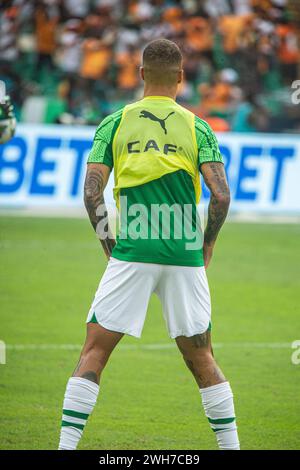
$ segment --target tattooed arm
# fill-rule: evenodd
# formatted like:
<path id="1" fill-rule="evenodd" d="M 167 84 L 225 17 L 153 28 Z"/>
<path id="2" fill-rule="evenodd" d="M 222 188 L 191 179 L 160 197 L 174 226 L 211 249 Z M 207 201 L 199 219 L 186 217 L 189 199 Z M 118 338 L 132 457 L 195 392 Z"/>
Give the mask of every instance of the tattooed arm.
<path id="1" fill-rule="evenodd" d="M 204 241 L 203 248 L 205 267 L 207 268 L 213 253 L 213 249 L 219 232 L 226 218 L 228 212 L 230 201 L 230 193 L 225 173 L 223 164 L 219 162 L 209 162 L 201 164 L 201 170 L 204 180 L 210 191 L 211 195 L 208 210 L 208 219 L 204 235 Z"/>
<path id="2" fill-rule="evenodd" d="M 103 193 L 109 177 L 110 172 L 110 168 L 106 165 L 99 163 L 88 163 L 84 187 L 84 203 L 92 225 L 101 243 L 106 256 L 108 259 L 110 257 L 112 250 L 115 245 L 115 241 L 110 231 L 108 224 L 108 214 L 105 205 Z"/>

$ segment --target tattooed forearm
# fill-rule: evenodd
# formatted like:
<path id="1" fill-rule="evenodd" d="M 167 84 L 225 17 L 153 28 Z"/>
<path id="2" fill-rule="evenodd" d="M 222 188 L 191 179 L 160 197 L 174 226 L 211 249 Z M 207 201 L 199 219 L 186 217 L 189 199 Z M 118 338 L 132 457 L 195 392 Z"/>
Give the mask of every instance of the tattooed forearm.
<path id="1" fill-rule="evenodd" d="M 210 190 L 211 196 L 208 211 L 208 219 L 204 235 L 204 243 L 209 245 L 214 243 L 225 220 L 228 212 L 230 201 L 230 194 L 224 170 L 222 163 L 216 162 L 203 164 L 201 169 L 206 183 Z"/>
<path id="2" fill-rule="evenodd" d="M 213 196 L 211 196 L 208 211 L 208 219 L 206 227 L 204 234 L 204 242 L 208 244 L 214 243 L 216 240 L 219 232 L 226 218 L 228 211 L 228 205 L 220 201 Z"/>
<path id="3" fill-rule="evenodd" d="M 104 187 L 104 177 L 99 166 L 95 168 L 92 165 L 88 165 L 84 188 L 84 203 L 92 225 L 101 243 L 107 258 L 111 255 L 113 247 L 115 246 L 115 241 L 109 228 L 108 223 L 108 214 L 106 209 L 103 195 Z"/>

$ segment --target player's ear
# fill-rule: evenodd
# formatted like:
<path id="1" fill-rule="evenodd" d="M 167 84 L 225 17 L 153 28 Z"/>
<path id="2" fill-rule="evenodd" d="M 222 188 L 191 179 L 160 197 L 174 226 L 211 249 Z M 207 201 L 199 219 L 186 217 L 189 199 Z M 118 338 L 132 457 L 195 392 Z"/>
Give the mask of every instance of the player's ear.
<path id="1" fill-rule="evenodd" d="M 144 81 L 145 77 L 144 79 L 144 70 L 143 66 L 140 66 L 139 72 L 140 74 L 141 79 Z"/>
<path id="2" fill-rule="evenodd" d="M 182 68 L 178 73 L 178 82 L 177 82 L 178 84 L 182 83 L 183 79 L 183 74 L 184 72 Z"/>

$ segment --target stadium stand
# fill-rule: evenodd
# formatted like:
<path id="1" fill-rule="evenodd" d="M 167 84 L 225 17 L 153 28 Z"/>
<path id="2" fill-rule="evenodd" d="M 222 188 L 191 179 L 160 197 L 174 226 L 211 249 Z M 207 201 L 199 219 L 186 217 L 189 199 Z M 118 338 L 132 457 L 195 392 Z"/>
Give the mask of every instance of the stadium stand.
<path id="1" fill-rule="evenodd" d="M 177 42 L 184 51 L 186 76 L 178 100 L 210 123 L 214 130 L 245 132 L 300 132 L 300 109 L 291 103 L 291 83 L 300 77 L 300 14 L 298 0 L 184 0 L 180 1 L 146 0 L 13 0 L 1 2 L 0 78 L 6 82 L 8 93 L 12 96 L 18 119 L 27 122 L 97 124 L 102 118 L 127 102 L 140 97 L 141 87 L 137 73 L 142 49 L 147 42 L 158 37 L 165 37 Z"/>

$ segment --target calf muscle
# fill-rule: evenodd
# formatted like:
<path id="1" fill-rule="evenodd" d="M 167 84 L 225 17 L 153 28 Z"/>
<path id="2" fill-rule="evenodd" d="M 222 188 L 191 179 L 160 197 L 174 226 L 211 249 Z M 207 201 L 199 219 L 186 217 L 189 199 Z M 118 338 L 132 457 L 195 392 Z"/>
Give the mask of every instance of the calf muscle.
<path id="1" fill-rule="evenodd" d="M 190 337 L 183 337 L 183 336 L 176 338 L 176 342 L 186 364 L 189 369 L 192 373 L 199 387 L 204 388 L 222 383 L 226 380 L 223 374 L 214 359 L 211 344 L 211 336 L 208 330 L 206 332 Z"/>
<path id="2" fill-rule="evenodd" d="M 87 326 L 87 334 L 85 343 L 77 366 L 73 373 L 73 377 L 80 377 L 89 380 L 98 384 L 100 379 L 101 374 L 112 352 L 123 336 L 123 334 L 121 333 L 110 331 L 97 324 L 89 323 Z"/>

